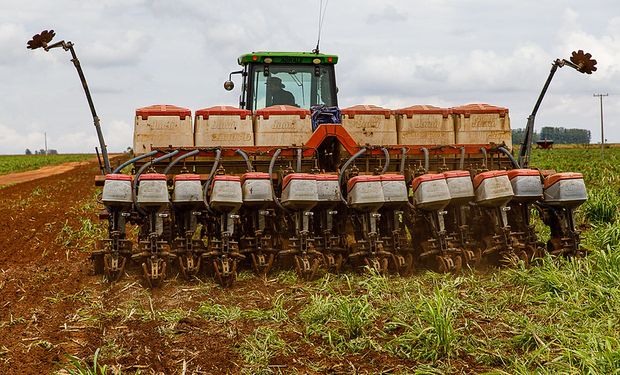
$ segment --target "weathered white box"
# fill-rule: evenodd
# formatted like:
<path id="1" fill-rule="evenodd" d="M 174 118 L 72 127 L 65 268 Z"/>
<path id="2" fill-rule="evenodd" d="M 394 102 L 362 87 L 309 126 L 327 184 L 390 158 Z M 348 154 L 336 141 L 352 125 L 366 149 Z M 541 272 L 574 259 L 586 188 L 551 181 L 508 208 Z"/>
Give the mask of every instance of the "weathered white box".
<path id="1" fill-rule="evenodd" d="M 472 201 L 475 197 L 472 179 L 469 171 L 457 170 L 442 173 L 446 179 L 446 180 L 451 198 L 450 205 L 457 206 L 466 204 Z"/>
<path id="2" fill-rule="evenodd" d="M 244 174 L 241 178 L 243 197 L 244 204 L 253 207 L 269 205 L 273 203 L 273 196 L 269 173 L 259 172 L 250 172 Z"/>
<path id="3" fill-rule="evenodd" d="M 309 110 L 287 105 L 276 105 L 255 111 L 254 122 L 255 146 L 301 146 L 306 143 L 313 133 L 310 114 Z"/>
<path id="4" fill-rule="evenodd" d="M 204 204 L 203 197 L 203 190 L 200 178 L 200 175 L 194 174 L 183 174 L 174 176 L 174 188 L 172 196 L 172 203 L 177 204 L 199 206 Z"/>
<path id="5" fill-rule="evenodd" d="M 310 210 L 317 204 L 319 199 L 318 192 L 317 181 L 315 175 L 304 173 L 293 173 L 284 177 L 283 181 L 281 201 L 283 206 L 289 208 L 296 210 Z"/>
<path id="6" fill-rule="evenodd" d="M 547 177 L 544 183 L 544 202 L 551 205 L 571 207 L 576 207 L 587 201 L 587 192 L 582 173 L 568 173 L 557 173 Z"/>
<path id="7" fill-rule="evenodd" d="M 404 176 L 405 175 L 391 174 L 380 175 L 384 198 L 384 206 L 394 207 L 397 206 L 402 206 L 408 202 L 408 192 Z"/>
<path id="8" fill-rule="evenodd" d="M 251 111 L 230 106 L 216 106 L 198 110 L 195 112 L 194 131 L 194 142 L 195 146 L 215 147 L 218 146 L 254 146 L 253 119 L 252 121 Z"/>
<path id="9" fill-rule="evenodd" d="M 420 209 L 429 211 L 442 210 L 450 203 L 451 198 L 448 186 L 445 178 L 443 174 L 424 174 L 413 179 L 412 183 L 412 187 L 414 198 L 414 205 Z"/>
<path id="10" fill-rule="evenodd" d="M 191 110 L 171 105 L 154 105 L 152 106 L 137 109 L 136 113 L 134 130 L 133 149 L 134 153 L 138 155 L 151 151 L 152 148 L 161 147 L 189 147 L 194 146 L 194 138 L 192 128 Z"/>
<path id="11" fill-rule="evenodd" d="M 382 207 L 385 201 L 381 180 L 381 176 L 362 175 L 350 178 L 347 184 L 347 189 L 348 193 L 347 200 L 349 206 L 355 209 L 365 212 L 376 212 Z"/>
<path id="12" fill-rule="evenodd" d="M 499 107 L 486 104 L 469 104 L 467 105 L 451 108 L 454 117 L 455 125 L 455 139 L 457 144 L 500 144 L 505 143 L 508 150 L 512 149 L 512 134 L 510 126 L 509 112 L 507 108 Z"/>
<path id="13" fill-rule="evenodd" d="M 368 144 L 375 145 L 393 145 L 397 144 L 396 119 L 392 114 L 391 110 L 372 105 L 357 105 L 348 108 L 342 109 L 342 125 L 357 144 L 362 145 Z"/>
<path id="14" fill-rule="evenodd" d="M 162 206 L 169 203 L 169 197 L 166 176 L 167 175 L 154 173 L 139 175 L 137 202 L 142 206 L 148 207 L 149 206 Z"/>
<path id="15" fill-rule="evenodd" d="M 111 207 L 117 207 L 124 208 L 129 207 L 133 204 L 132 193 L 132 176 L 121 174 L 106 174 L 102 195 L 102 200 L 105 205 Z"/>
<path id="16" fill-rule="evenodd" d="M 476 198 L 476 203 L 481 206 L 490 207 L 499 207 L 507 204 L 513 197 L 513 190 L 506 171 L 488 171 L 476 175 L 474 179 L 474 186 Z"/>
<path id="17" fill-rule="evenodd" d="M 340 185 L 339 187 L 338 175 L 322 174 L 318 174 L 314 176 L 316 176 L 318 193 L 318 204 L 322 206 L 331 206 L 339 203 L 341 200 Z"/>
<path id="18" fill-rule="evenodd" d="M 211 208 L 222 212 L 235 212 L 240 208 L 243 202 L 241 185 L 239 176 L 217 175 L 213 178 L 213 182 L 211 188 L 209 202 Z"/>
<path id="19" fill-rule="evenodd" d="M 507 171 L 511 183 L 514 195 L 512 199 L 516 201 L 533 202 L 542 199 L 543 195 L 543 184 L 541 180 L 540 174 L 537 170 L 529 169 L 515 169 Z"/>
<path id="20" fill-rule="evenodd" d="M 428 105 L 415 105 L 409 107 L 398 109 L 393 111 L 396 118 L 398 137 L 398 144 L 411 145 L 452 145 L 456 143 L 455 138 L 455 134 L 454 121 L 450 109 L 437 107 Z"/>

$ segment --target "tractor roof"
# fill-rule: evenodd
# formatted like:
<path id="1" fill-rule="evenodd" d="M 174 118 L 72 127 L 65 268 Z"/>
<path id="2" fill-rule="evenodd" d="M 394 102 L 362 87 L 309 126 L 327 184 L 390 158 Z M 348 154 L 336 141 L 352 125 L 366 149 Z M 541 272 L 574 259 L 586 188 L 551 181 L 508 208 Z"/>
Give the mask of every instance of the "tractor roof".
<path id="1" fill-rule="evenodd" d="M 254 52 L 242 55 L 238 59 L 239 65 L 245 65 L 249 63 L 261 63 L 266 61 L 265 59 L 271 59 L 271 62 L 267 61 L 267 63 L 300 64 L 306 64 L 317 63 L 314 59 L 320 59 L 318 63 L 329 64 L 336 64 L 338 60 L 338 56 L 325 54 L 308 52 Z"/>

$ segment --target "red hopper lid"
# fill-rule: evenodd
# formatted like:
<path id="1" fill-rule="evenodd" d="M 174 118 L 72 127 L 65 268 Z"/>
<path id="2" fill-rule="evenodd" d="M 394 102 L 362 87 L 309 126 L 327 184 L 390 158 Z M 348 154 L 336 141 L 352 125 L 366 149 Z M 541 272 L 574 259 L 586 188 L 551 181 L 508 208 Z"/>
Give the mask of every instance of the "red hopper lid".
<path id="1" fill-rule="evenodd" d="M 415 192 L 421 183 L 430 181 L 439 180 L 445 180 L 445 176 L 442 174 L 424 174 L 413 179 L 412 184 L 412 188 Z"/>
<path id="2" fill-rule="evenodd" d="M 255 113 L 257 116 L 261 116 L 266 119 L 273 115 L 277 116 L 280 115 L 298 115 L 301 119 L 305 119 L 305 117 L 310 115 L 310 111 L 306 109 L 301 108 L 289 105 L 276 105 L 257 110 Z"/>
<path id="3" fill-rule="evenodd" d="M 389 119 L 392 111 L 388 109 L 374 105 L 356 105 L 351 107 L 345 108 L 341 110 L 342 115 L 346 115 L 352 119 L 357 115 L 384 115 L 386 119 Z"/>
<path id="4" fill-rule="evenodd" d="M 214 106 L 212 107 L 200 109 L 195 112 L 195 117 L 201 116 L 205 119 L 208 119 L 210 115 L 231 116 L 237 116 L 241 118 L 241 119 L 245 119 L 248 115 L 251 115 L 251 111 L 231 106 Z"/>
<path id="5" fill-rule="evenodd" d="M 141 116 L 144 121 L 150 116 L 178 116 L 182 120 L 184 120 L 186 116 L 191 116 L 191 112 L 189 109 L 176 106 L 172 105 L 160 104 L 162 105 L 153 105 L 136 109 L 136 116 Z"/>

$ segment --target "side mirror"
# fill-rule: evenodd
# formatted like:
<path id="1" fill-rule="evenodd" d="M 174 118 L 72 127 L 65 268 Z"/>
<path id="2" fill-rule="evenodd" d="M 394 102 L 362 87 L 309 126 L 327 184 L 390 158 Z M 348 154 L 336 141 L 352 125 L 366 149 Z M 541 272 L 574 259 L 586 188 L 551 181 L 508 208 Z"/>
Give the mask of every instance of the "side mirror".
<path id="1" fill-rule="evenodd" d="M 229 91 L 233 90 L 234 86 L 234 84 L 231 80 L 227 80 L 224 84 L 224 86 L 225 90 Z"/>

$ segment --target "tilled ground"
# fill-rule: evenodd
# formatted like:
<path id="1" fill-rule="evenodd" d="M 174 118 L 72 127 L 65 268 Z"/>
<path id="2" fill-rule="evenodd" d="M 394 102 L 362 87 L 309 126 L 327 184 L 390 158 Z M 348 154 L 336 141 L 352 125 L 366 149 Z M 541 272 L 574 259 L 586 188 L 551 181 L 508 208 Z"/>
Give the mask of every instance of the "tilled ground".
<path id="1" fill-rule="evenodd" d="M 103 283 L 101 277 L 91 275 L 88 253 L 99 229 L 91 223 L 97 223 L 96 189 L 92 178 L 98 171 L 94 163 L 64 173 L 0 189 L 0 208 L 3 224 L 0 228 L 0 374 L 33 374 L 52 373 L 68 366 L 71 355 L 80 358 L 84 366 L 88 366 L 96 350 L 101 347 L 100 361 L 126 373 L 225 373 L 254 372 L 252 365 L 248 365 L 240 355 L 240 347 L 246 338 L 264 327 L 273 327 L 275 323 L 268 315 L 274 301 L 281 293 L 289 296 L 286 308 L 292 312 L 299 309 L 308 295 L 294 282 L 288 282 L 279 276 L 269 281 L 244 273 L 233 289 L 223 290 L 209 280 L 188 282 L 172 278 L 162 288 L 151 292 L 141 286 L 139 273 L 135 272 L 113 285 Z M 296 349 L 262 353 L 268 360 L 261 369 L 273 372 L 321 373 L 326 371 L 339 373 L 392 371 L 409 367 L 408 361 L 374 352 L 353 354 L 339 359 L 319 352 L 310 339 L 304 339 L 303 328 L 287 322 L 290 328 L 280 336 L 286 346 Z M 233 309 L 233 317 L 199 310 L 206 300 L 216 309 L 227 306 Z M 235 319 L 234 311 L 266 311 L 267 315 L 256 319 Z"/>

